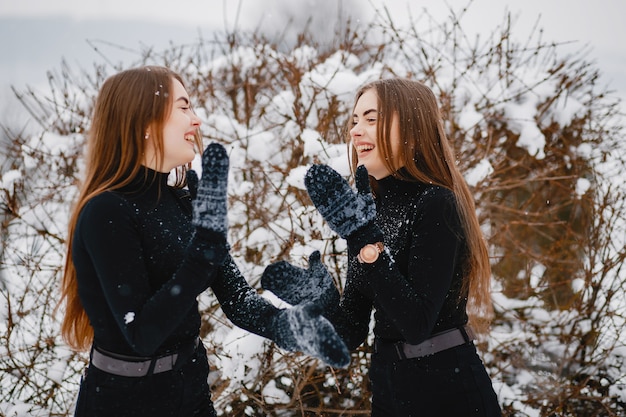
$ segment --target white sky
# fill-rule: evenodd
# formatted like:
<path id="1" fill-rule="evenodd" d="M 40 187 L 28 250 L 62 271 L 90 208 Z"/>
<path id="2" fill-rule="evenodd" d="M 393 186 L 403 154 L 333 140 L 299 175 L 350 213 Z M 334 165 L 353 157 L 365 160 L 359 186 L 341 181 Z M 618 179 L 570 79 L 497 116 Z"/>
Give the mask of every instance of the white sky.
<path id="1" fill-rule="evenodd" d="M 626 0 L 509 0 L 356 0 L 364 12 L 371 12 L 375 6 L 386 5 L 390 11 L 395 22 L 402 22 L 409 9 L 415 17 L 426 7 L 429 13 L 443 20 L 449 14 L 449 7 L 457 10 L 469 4 L 469 10 L 464 18 L 462 27 L 470 34 L 474 32 L 489 32 L 502 23 L 505 12 L 510 11 L 515 20 L 513 34 L 520 36 L 528 35 L 539 18 L 539 25 L 544 31 L 544 39 L 558 42 L 573 41 L 576 48 L 587 46 L 591 49 L 588 58 L 596 62 L 604 76 L 604 81 L 617 91 L 617 96 L 626 97 L 626 26 L 623 22 L 626 12 Z M 39 17 L 68 17 L 76 20 L 109 19 L 150 21 L 157 25 L 178 25 L 209 32 L 209 28 L 232 29 L 235 24 L 238 6 L 240 10 L 238 27 L 252 27 L 262 19 L 271 20 L 272 10 L 285 0 L 57 0 L 0 0 L 0 18 Z M 41 36 L 16 33 L 16 37 L 27 36 L 29 42 L 20 54 L 36 55 L 42 52 L 40 46 L 45 40 Z M 319 6 L 322 0 L 286 0 L 288 4 L 294 5 L 304 13 Z M 1 44 L 15 41 L 5 36 L 0 41 L 0 52 L 7 53 Z M 141 39 L 142 44 L 150 44 L 150 39 Z M 10 57 L 3 55 L 5 63 L 10 62 Z M 176 39 L 175 29 L 170 36 Z"/>
<path id="2" fill-rule="evenodd" d="M 242 16 L 253 9 L 256 15 L 269 12 L 280 0 L 268 0 L 261 2 L 257 0 L 63 0 L 21 0 L 17 1 L 3 0 L 0 6 L 0 17 L 23 16 L 35 17 L 66 16 L 78 19 L 96 19 L 111 18 L 188 23 L 194 25 L 232 25 L 239 5 Z M 504 9 L 520 15 L 521 21 L 527 27 L 541 14 L 546 32 L 561 40 L 589 41 L 601 46 L 610 47 L 615 38 L 621 39 L 626 33 L 622 20 L 626 14 L 626 2 L 622 0 L 523 0 L 472 0 L 469 9 L 476 21 L 477 27 L 488 27 L 490 18 L 500 22 Z M 409 7 L 414 14 L 426 7 L 433 14 L 446 13 L 449 5 L 455 10 L 469 4 L 470 0 L 361 0 L 365 11 L 383 3 L 400 19 Z M 316 7 L 316 0 L 290 0 L 302 6 L 303 14 L 309 8 Z M 624 49 L 619 43 L 615 47 Z"/>

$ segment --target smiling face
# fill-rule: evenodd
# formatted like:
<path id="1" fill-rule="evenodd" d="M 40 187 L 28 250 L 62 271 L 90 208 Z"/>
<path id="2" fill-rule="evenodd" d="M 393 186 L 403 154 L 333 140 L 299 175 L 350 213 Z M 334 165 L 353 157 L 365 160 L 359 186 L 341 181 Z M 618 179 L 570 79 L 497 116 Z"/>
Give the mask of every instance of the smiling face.
<path id="1" fill-rule="evenodd" d="M 358 165 L 364 165 L 370 175 L 377 179 L 382 179 L 401 167 L 399 163 L 400 139 L 398 116 L 394 115 L 391 119 L 391 130 L 388 138 L 378 138 L 379 123 L 382 119 L 380 110 L 378 106 L 378 97 L 374 88 L 370 88 L 361 95 L 357 101 L 354 110 L 350 137 L 358 159 Z M 386 161 L 383 150 L 386 145 L 390 147 L 390 154 L 394 161 Z"/>
<path id="2" fill-rule="evenodd" d="M 170 92 L 171 107 L 169 115 L 166 119 L 163 128 L 163 159 L 159 164 L 158 161 L 156 147 L 153 141 L 146 146 L 145 153 L 144 165 L 157 171 L 164 172 L 168 172 L 177 167 L 183 165 L 192 161 L 195 155 L 195 139 L 201 122 L 192 109 L 190 103 L 189 97 L 183 85 L 177 79 L 172 79 L 171 94 Z M 157 140 L 155 135 L 148 130 L 148 136 L 146 140 L 150 141 Z"/>

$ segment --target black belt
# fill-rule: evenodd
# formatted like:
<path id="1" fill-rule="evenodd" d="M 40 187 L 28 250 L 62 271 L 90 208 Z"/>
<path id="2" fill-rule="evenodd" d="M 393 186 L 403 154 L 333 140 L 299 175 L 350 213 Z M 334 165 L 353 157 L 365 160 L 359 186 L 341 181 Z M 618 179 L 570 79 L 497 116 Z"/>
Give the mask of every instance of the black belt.
<path id="1" fill-rule="evenodd" d="M 134 357 L 115 354 L 96 347 L 92 348 L 91 360 L 91 364 L 102 371 L 119 376 L 132 377 L 140 377 L 170 371 L 175 368 L 178 360 L 186 360 L 195 350 L 201 341 L 197 337 L 193 342 L 180 348 L 174 353 L 156 358 Z"/>
<path id="2" fill-rule="evenodd" d="M 465 326 L 444 331 L 436 334 L 416 345 L 409 344 L 404 342 L 385 342 L 378 339 L 375 342 L 375 353 L 390 353 L 395 357 L 400 360 L 424 357 L 458 346 L 471 342 L 475 337 L 471 327 Z"/>

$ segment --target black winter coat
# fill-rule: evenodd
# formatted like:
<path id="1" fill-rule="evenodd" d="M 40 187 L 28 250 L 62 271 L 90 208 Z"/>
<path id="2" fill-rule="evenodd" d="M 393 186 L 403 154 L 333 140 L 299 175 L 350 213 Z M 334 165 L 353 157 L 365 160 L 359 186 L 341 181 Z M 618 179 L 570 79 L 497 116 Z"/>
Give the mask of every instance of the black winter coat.
<path id="1" fill-rule="evenodd" d="M 94 344 L 108 351 L 131 356 L 155 356 L 168 353 L 198 337 L 201 323 L 196 297 L 210 286 L 213 290 L 227 316 L 235 325 L 266 338 L 272 338 L 272 322 L 279 310 L 260 296 L 248 285 L 230 256 L 218 267 L 187 256 L 186 251 L 194 232 L 191 222 L 192 211 L 190 194 L 186 190 L 176 189 L 167 184 L 168 175 L 144 168 L 131 184 L 121 189 L 102 193 L 88 201 L 79 216 L 73 239 L 73 261 L 76 268 L 79 296 L 94 329 Z M 224 238 L 207 236 L 218 241 Z"/>
<path id="2" fill-rule="evenodd" d="M 364 341 L 368 333 L 372 308 L 376 309 L 374 335 L 384 341 L 404 341 L 416 345 L 436 333 L 466 324 L 468 320 L 466 312 L 467 294 L 461 292 L 467 249 L 453 193 L 448 189 L 419 182 L 404 181 L 391 176 L 378 181 L 376 202 L 377 214 L 376 223 L 384 233 L 384 244 L 389 253 L 383 253 L 378 261 L 370 265 L 358 263 L 355 252 L 349 251 L 348 277 L 339 309 L 329 314 L 331 321 L 350 349 L 354 349 Z"/>

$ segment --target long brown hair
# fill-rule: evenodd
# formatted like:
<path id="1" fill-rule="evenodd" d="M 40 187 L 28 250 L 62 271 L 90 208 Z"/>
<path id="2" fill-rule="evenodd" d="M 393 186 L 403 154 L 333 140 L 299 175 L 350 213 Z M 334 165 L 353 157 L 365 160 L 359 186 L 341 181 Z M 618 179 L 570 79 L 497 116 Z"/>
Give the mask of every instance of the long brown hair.
<path id="1" fill-rule="evenodd" d="M 95 196 L 105 191 L 118 189 L 126 185 L 139 173 L 143 160 L 144 149 L 147 144 L 146 132 L 150 131 L 150 141 L 156 148 L 156 162 L 159 167 L 164 158 L 163 127 L 170 113 L 172 105 L 171 93 L 174 78 L 184 84 L 180 76 L 167 68 L 154 66 L 148 66 L 123 71 L 108 78 L 103 84 L 96 99 L 91 126 L 87 140 L 87 151 L 85 161 L 86 170 L 79 194 L 69 221 L 65 265 L 61 286 L 61 297 L 59 306 L 65 302 L 65 312 L 61 328 L 63 339 L 75 350 L 86 350 L 90 347 L 93 337 L 93 329 L 79 298 L 75 267 L 72 261 L 73 235 L 80 212 L 87 202 Z M 185 172 L 187 167 L 180 167 L 176 173 L 176 186 L 183 186 L 185 182 Z M 196 149 L 202 149 L 200 136 L 196 134 Z"/>
<path id="2" fill-rule="evenodd" d="M 378 99 L 379 122 L 377 126 L 377 146 L 387 169 L 399 178 L 410 181 L 418 181 L 442 186 L 452 191 L 456 198 L 458 210 L 469 251 L 463 285 L 464 292 L 468 291 L 468 314 L 473 325 L 479 332 L 486 332 L 493 313 L 490 288 L 491 270 L 487 246 L 476 213 L 474 199 L 464 178 L 456 165 L 454 153 L 445 133 L 442 120 L 436 98 L 432 90 L 420 82 L 398 78 L 373 81 L 361 87 L 356 94 L 355 104 L 365 92 L 374 89 Z M 398 117 L 402 153 L 393 156 L 390 137 L 393 115 Z M 351 168 L 354 174 L 358 163 L 356 151 L 351 145 Z M 376 180 L 371 178 L 374 191 L 376 188 Z M 400 167 L 406 168 L 398 171 Z"/>

